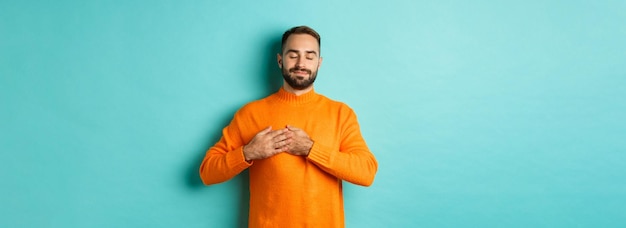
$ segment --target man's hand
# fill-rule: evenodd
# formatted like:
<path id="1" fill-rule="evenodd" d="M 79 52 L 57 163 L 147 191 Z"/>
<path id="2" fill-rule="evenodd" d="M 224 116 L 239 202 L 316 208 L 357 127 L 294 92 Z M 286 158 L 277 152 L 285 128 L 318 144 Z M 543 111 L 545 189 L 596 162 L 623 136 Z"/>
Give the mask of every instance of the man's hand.
<path id="1" fill-rule="evenodd" d="M 289 134 L 290 142 L 286 151 L 291 154 L 301 156 L 308 156 L 309 153 L 312 147 L 314 142 L 310 138 L 306 132 L 298 128 L 288 125 L 287 124 L 287 129 Z"/>
<path id="2" fill-rule="evenodd" d="M 245 159 L 249 162 L 249 161 L 267 158 L 287 150 L 289 145 L 292 141 L 289 131 L 287 128 L 272 131 L 271 126 L 257 133 L 249 143 L 243 147 L 243 151 Z"/>

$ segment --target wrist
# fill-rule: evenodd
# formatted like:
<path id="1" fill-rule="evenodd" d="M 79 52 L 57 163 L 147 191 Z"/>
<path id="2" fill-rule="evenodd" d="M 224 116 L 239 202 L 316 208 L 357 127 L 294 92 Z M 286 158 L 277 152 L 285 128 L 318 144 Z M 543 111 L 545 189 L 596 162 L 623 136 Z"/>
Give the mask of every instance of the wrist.
<path id="1" fill-rule="evenodd" d="M 242 154 L 244 159 L 247 163 L 251 163 L 251 159 L 249 159 L 247 153 L 248 155 L 247 150 L 248 152 L 247 147 L 249 145 L 244 145 L 242 148 Z"/>
<path id="2" fill-rule="evenodd" d="M 309 143 L 308 149 L 304 155 L 304 156 L 308 156 L 310 153 L 313 147 L 314 143 L 314 141 L 312 140 L 310 140 L 310 145 Z"/>

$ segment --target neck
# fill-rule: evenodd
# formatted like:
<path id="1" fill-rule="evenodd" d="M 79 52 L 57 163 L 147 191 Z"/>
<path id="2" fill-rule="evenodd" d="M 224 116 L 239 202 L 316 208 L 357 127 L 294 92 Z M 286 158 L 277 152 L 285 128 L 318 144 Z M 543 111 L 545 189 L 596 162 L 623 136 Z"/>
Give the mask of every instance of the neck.
<path id="1" fill-rule="evenodd" d="M 313 85 L 310 86 L 306 88 L 301 90 L 293 88 L 294 87 L 289 86 L 289 84 L 285 82 L 284 81 L 283 86 L 284 90 L 288 92 L 297 95 L 295 96 L 299 96 L 308 92 L 312 90 L 313 89 Z"/>

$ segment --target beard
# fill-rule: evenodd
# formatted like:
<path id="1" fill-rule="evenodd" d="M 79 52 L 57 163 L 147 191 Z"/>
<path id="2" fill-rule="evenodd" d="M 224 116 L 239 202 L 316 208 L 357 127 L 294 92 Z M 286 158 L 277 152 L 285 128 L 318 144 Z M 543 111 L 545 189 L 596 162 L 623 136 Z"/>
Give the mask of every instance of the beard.
<path id="1" fill-rule="evenodd" d="M 309 87 L 313 84 L 315 80 L 317 75 L 317 71 L 314 72 L 309 69 L 296 67 L 288 69 L 288 70 L 283 66 L 282 71 L 281 69 L 284 80 L 288 83 L 288 85 L 295 89 L 300 90 L 301 90 L 305 89 Z M 295 76 L 297 75 L 292 76 L 291 74 L 296 72 L 297 71 L 304 71 L 308 73 L 309 77 L 307 78 L 300 76 Z"/>

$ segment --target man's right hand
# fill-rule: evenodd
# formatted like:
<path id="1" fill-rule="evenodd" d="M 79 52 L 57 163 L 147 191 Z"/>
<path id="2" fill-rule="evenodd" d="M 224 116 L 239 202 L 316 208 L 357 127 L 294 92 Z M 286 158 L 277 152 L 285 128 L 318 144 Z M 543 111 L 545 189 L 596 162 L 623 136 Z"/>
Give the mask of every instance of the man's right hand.
<path id="1" fill-rule="evenodd" d="M 247 162 L 254 160 L 262 159 L 270 157 L 279 153 L 287 150 L 289 145 L 291 141 L 291 133 L 287 128 L 272 131 L 271 125 L 269 127 L 257 133 L 249 143 L 243 147 L 244 156 Z"/>

